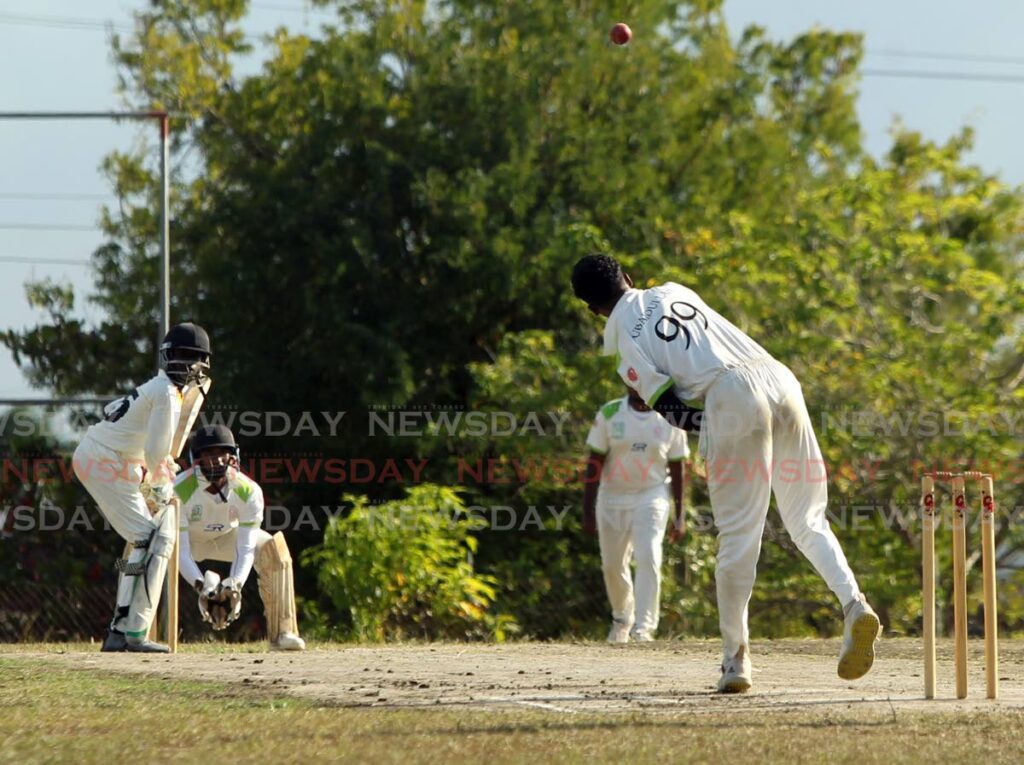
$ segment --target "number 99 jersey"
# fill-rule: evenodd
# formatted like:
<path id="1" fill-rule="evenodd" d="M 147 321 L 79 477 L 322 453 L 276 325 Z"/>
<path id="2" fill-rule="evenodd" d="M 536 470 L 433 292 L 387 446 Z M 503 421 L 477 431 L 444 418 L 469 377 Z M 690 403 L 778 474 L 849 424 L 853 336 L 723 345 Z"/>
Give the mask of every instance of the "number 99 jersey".
<path id="1" fill-rule="evenodd" d="M 672 387 L 681 399 L 702 399 L 713 381 L 724 371 L 771 357 L 763 348 L 738 328 L 708 306 L 694 290 L 670 282 L 647 290 L 630 289 L 621 297 L 608 319 L 604 333 L 604 353 L 619 355 L 619 373 L 625 383 L 639 392 L 650 406 L 667 390 Z"/>

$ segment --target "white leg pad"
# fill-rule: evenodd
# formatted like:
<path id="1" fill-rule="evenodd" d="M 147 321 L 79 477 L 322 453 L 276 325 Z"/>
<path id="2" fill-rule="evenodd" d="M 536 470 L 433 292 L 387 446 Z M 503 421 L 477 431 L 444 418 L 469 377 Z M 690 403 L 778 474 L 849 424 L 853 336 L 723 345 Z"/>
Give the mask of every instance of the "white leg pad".
<path id="1" fill-rule="evenodd" d="M 156 527 L 146 554 L 147 567 L 145 573 L 139 576 L 124 577 L 133 581 L 134 586 L 128 618 L 125 623 L 125 633 L 132 637 L 145 638 L 157 611 L 161 597 L 169 559 L 174 548 L 175 536 L 175 514 L 172 507 L 168 507 L 154 520 Z"/>
<path id="2" fill-rule="evenodd" d="M 268 640 L 274 645 L 283 632 L 298 637 L 298 626 L 296 612 L 292 560 L 283 534 L 278 532 L 262 545 L 256 553 L 254 565 L 258 575 L 259 588 L 265 611 L 267 623 Z"/>

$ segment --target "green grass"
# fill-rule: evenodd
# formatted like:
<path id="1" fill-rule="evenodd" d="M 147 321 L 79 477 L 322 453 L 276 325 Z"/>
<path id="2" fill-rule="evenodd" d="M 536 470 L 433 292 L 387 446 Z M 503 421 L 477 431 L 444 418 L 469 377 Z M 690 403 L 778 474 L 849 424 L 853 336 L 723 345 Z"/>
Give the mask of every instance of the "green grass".
<path id="1" fill-rule="evenodd" d="M 960 762 L 1008 763 L 1020 761 L 1018 732 L 1024 722 L 1023 712 L 997 709 L 954 715 L 925 705 L 918 711 L 791 711 L 751 711 L 714 705 L 696 712 L 570 714 L 542 711 L 451 710 L 396 710 L 332 707 L 243 686 L 100 674 L 96 669 L 72 669 L 33 659 L 0 657 L 0 763 L 73 762 L 77 763 L 226 761 L 272 763 L 338 760 L 374 763 L 460 762 L 515 763 L 565 762 L 572 763 L 692 762 L 877 763 Z"/>

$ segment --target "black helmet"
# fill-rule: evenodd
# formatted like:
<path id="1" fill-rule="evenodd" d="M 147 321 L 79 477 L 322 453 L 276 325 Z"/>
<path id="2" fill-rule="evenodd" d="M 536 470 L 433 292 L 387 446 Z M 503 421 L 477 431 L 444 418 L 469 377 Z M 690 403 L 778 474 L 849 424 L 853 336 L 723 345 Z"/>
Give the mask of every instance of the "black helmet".
<path id="1" fill-rule="evenodd" d="M 206 425 L 197 429 L 192 436 L 189 446 L 189 462 L 194 466 L 198 464 L 205 478 L 210 481 L 218 480 L 224 476 L 229 465 L 238 467 L 240 452 L 239 448 L 230 429 L 222 425 Z M 231 452 L 231 456 L 226 464 L 220 465 L 213 465 L 205 464 L 201 459 L 202 453 L 206 450 L 214 448 L 226 448 Z"/>
<path id="2" fill-rule="evenodd" d="M 206 378 L 210 367 L 211 347 L 207 332 L 201 326 L 191 323 L 183 323 L 174 326 L 169 330 L 160 346 L 160 367 L 174 383 L 180 387 L 192 383 L 200 383 Z"/>

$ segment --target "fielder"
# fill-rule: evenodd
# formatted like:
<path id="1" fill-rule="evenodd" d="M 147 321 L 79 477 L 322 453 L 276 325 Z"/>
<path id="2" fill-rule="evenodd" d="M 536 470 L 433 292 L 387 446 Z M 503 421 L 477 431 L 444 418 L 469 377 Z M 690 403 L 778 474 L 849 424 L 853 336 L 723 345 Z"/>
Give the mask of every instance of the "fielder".
<path id="1" fill-rule="evenodd" d="M 73 471 L 96 502 L 102 515 L 125 541 L 133 545 L 128 558 L 117 560 L 119 576 L 115 613 L 101 650 L 169 653 L 168 647 L 145 638 L 160 600 L 168 562 L 174 543 L 173 479 L 178 467 L 169 453 L 181 410 L 182 388 L 205 381 L 210 367 L 211 346 L 205 329 L 189 322 L 170 328 L 160 347 L 160 370 L 156 376 L 104 409 L 104 418 L 89 428 L 73 455 Z"/>
<path id="2" fill-rule="evenodd" d="M 609 643 L 648 642 L 654 639 L 659 619 L 662 549 L 670 505 L 668 479 L 676 511 L 669 540 L 676 541 L 685 531 L 683 508 L 684 482 L 683 460 L 689 456 L 686 432 L 672 427 L 662 416 L 650 409 L 635 390 L 630 388 L 627 396 L 606 403 L 598 412 L 587 439 L 590 455 L 584 492 L 584 530 L 598 535 L 604 579 L 612 611 L 612 626 L 607 639 Z M 630 573 L 630 558 L 636 565 L 635 586 Z"/>
<path id="3" fill-rule="evenodd" d="M 708 306 L 694 291 L 675 282 L 640 291 L 612 257 L 592 254 L 577 261 L 572 274 L 573 291 L 595 313 L 608 318 L 604 333 L 604 353 L 620 355 L 619 375 L 638 390 L 648 404 L 678 426 L 692 425 L 697 419 L 681 399 L 704 399 L 699 448 L 707 463 L 710 498 L 719 540 L 716 582 L 723 657 L 720 692 L 743 692 L 751 687 L 748 610 L 770 497 L 773 490 L 781 516 L 790 536 L 843 604 L 845 626 L 837 674 L 844 679 L 860 679 L 871 667 L 881 622 L 868 604 L 825 517 L 827 494 L 825 467 L 798 382 L 789 369 Z"/>
<path id="4" fill-rule="evenodd" d="M 260 486 L 239 471 L 239 450 L 231 430 L 221 425 L 200 427 L 192 437 L 189 454 L 192 468 L 176 477 L 174 489 L 181 504 L 181 525 L 179 529 L 179 567 L 182 576 L 199 596 L 199 607 L 204 619 L 216 630 L 223 629 L 238 617 L 241 609 L 241 593 L 251 571 L 255 566 L 267 622 L 267 632 L 271 648 L 277 650 L 303 650 L 306 644 L 298 635 L 291 557 L 281 532 L 272 536 L 261 528 L 264 510 L 263 493 Z M 202 572 L 196 561 L 214 560 L 231 563 L 230 575 L 222 581 L 214 571 Z"/>

